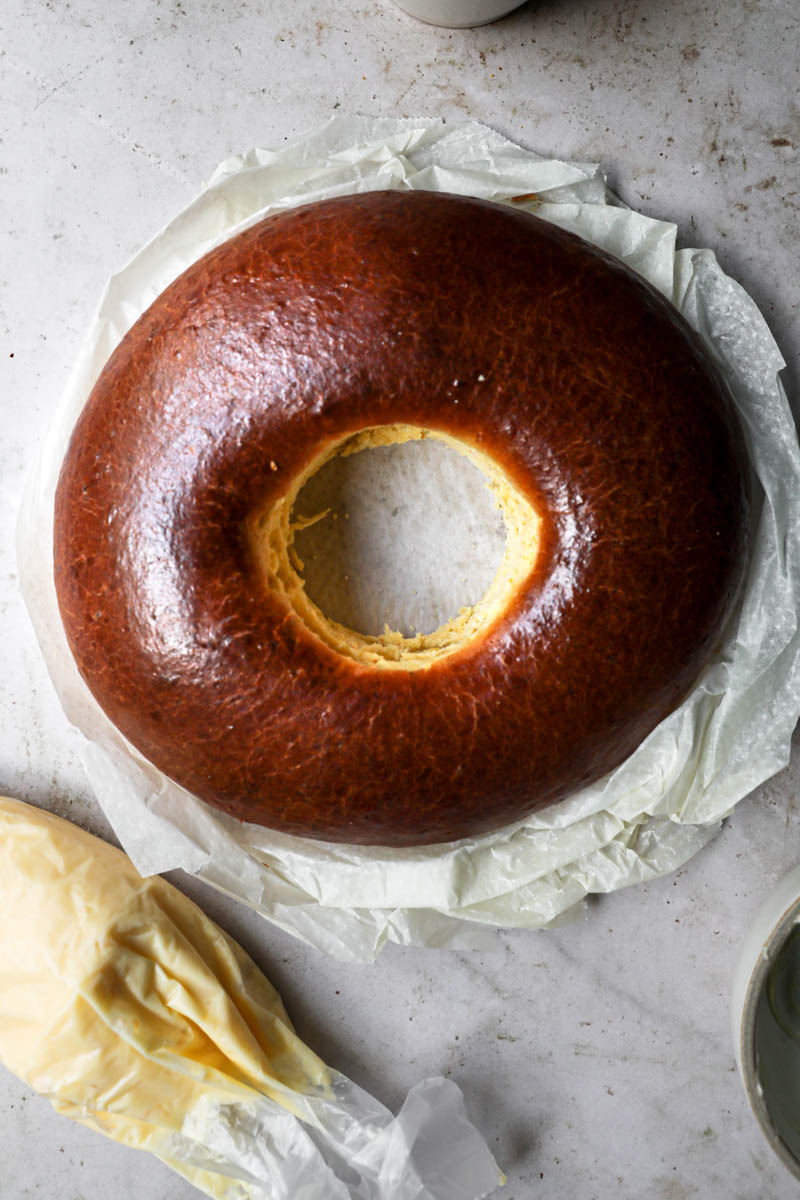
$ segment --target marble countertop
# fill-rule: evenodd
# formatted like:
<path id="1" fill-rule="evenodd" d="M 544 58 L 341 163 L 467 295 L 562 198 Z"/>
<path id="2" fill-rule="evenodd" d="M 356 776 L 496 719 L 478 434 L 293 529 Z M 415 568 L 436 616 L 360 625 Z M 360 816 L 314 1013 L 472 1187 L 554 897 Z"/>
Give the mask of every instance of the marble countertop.
<path id="1" fill-rule="evenodd" d="M 686 0 L 541 0 L 482 30 L 450 31 L 420 25 L 385 0 L 137 0 L 110 5 L 99 0 L 6 0 L 0 15 L 0 337 L 0 529 L 3 676 L 0 688 L 0 791 L 40 804 L 111 836 L 82 775 L 75 744 L 47 677 L 19 595 L 13 548 L 14 522 L 25 469 L 45 428 L 105 279 L 198 190 L 220 159 L 254 144 L 272 146 L 338 112 L 478 119 L 541 153 L 603 162 L 616 192 L 634 208 L 679 223 L 681 245 L 707 246 L 759 302 L 787 359 L 786 387 L 798 397 L 800 336 L 797 277 L 800 158 L 797 52 L 800 15 L 794 0 L 735 0 L 705 7 Z M 194 880 L 175 879 L 248 949 L 281 991 L 302 1036 L 325 1058 L 394 1108 L 419 1078 L 443 1072 L 461 1085 L 470 1112 L 508 1175 L 505 1200 L 691 1200 L 789 1200 L 799 1186 L 773 1156 L 750 1114 L 734 1065 L 729 1016 L 731 979 L 740 941 L 756 907 L 777 879 L 800 859 L 799 755 L 783 772 L 739 805 L 716 841 L 674 876 L 590 902 L 584 920 L 551 932 L 502 934 L 485 955 L 389 948 L 374 966 L 346 966 L 319 956 Z M 0 1070 L 0 1200 L 185 1199 L 198 1194 L 166 1168 L 63 1120 L 15 1078 Z"/>

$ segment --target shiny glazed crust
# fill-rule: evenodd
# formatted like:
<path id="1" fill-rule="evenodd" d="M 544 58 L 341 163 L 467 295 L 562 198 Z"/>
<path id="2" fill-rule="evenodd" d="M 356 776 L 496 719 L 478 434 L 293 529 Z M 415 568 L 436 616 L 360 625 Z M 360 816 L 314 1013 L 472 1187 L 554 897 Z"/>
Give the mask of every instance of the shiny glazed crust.
<path id="1" fill-rule="evenodd" d="M 273 216 L 210 253 L 167 288 L 114 351 L 77 423 L 61 473 L 56 500 L 55 573 L 62 618 L 79 670 L 107 715 L 146 757 L 185 788 L 237 817 L 291 833 L 345 842 L 402 845 L 446 841 L 499 828 L 598 779 L 625 759 L 686 694 L 715 645 L 744 562 L 747 507 L 742 439 L 724 384 L 678 312 L 621 264 L 563 231 L 510 207 L 441 194 L 392 191 L 331 200 Z M 276 499 L 328 444 L 364 429 L 394 422 L 442 432 L 483 451 L 496 461 L 542 516 L 542 541 L 535 567 L 497 621 L 457 652 L 415 671 L 374 669 L 338 653 L 312 634 L 267 584 L 243 534 L 248 516 Z"/>

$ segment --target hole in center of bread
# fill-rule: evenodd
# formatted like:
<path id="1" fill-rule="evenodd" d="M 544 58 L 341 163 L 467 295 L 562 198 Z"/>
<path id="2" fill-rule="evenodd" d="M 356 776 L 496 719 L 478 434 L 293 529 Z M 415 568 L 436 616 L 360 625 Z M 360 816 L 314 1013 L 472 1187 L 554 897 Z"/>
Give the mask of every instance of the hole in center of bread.
<path id="1" fill-rule="evenodd" d="M 296 526 L 294 548 L 302 564 L 306 593 L 328 618 L 364 635 L 377 636 L 393 630 L 407 639 L 433 632 L 479 601 L 492 584 L 505 552 L 505 524 L 481 470 L 453 448 L 435 437 L 385 445 L 349 455 L 337 454 L 304 484 L 295 502 L 291 520 Z"/>
<path id="2" fill-rule="evenodd" d="M 279 500 L 249 521 L 249 537 L 270 588 L 279 592 L 307 628 L 337 652 L 372 666 L 417 669 L 465 646 L 496 620 L 533 568 L 538 545 L 539 518 L 532 506 L 493 459 L 477 448 L 442 432 L 406 425 L 370 427 L 327 447 Z"/>

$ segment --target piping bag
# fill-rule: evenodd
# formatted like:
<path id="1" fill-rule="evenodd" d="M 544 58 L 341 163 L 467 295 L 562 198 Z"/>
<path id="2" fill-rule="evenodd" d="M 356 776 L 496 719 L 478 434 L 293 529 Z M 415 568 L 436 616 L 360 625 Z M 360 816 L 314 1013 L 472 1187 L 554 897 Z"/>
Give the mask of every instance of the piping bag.
<path id="1" fill-rule="evenodd" d="M 275 989 L 245 952 L 184 895 L 160 877 L 141 878 L 127 856 L 59 817 L 15 800 L 0 798 L 0 1062 L 49 1099 L 59 1112 L 126 1145 L 150 1151 L 215 1200 L 480 1200 L 504 1181 L 482 1137 L 469 1122 L 459 1088 L 444 1078 L 427 1079 L 412 1089 L 396 1118 L 370 1095 L 328 1067 L 297 1037 Z"/>

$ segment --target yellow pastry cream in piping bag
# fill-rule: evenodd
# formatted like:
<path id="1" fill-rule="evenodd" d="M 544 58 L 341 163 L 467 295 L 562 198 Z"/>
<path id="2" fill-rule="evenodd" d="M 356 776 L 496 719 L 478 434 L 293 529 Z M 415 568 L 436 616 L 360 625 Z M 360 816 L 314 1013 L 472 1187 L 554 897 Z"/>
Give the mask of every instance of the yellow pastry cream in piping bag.
<path id="1" fill-rule="evenodd" d="M 444 1079 L 427 1080 L 413 1088 L 397 1118 L 365 1092 L 326 1066 L 295 1034 L 277 992 L 245 952 L 184 895 L 160 877 L 141 878 L 125 854 L 54 815 L 18 801 L 0 798 L 0 1062 L 50 1100 L 57 1111 L 130 1146 L 153 1152 L 209 1196 L 225 1200 L 473 1200 L 489 1194 L 503 1180 L 484 1141 L 468 1121 L 459 1089 Z"/>

